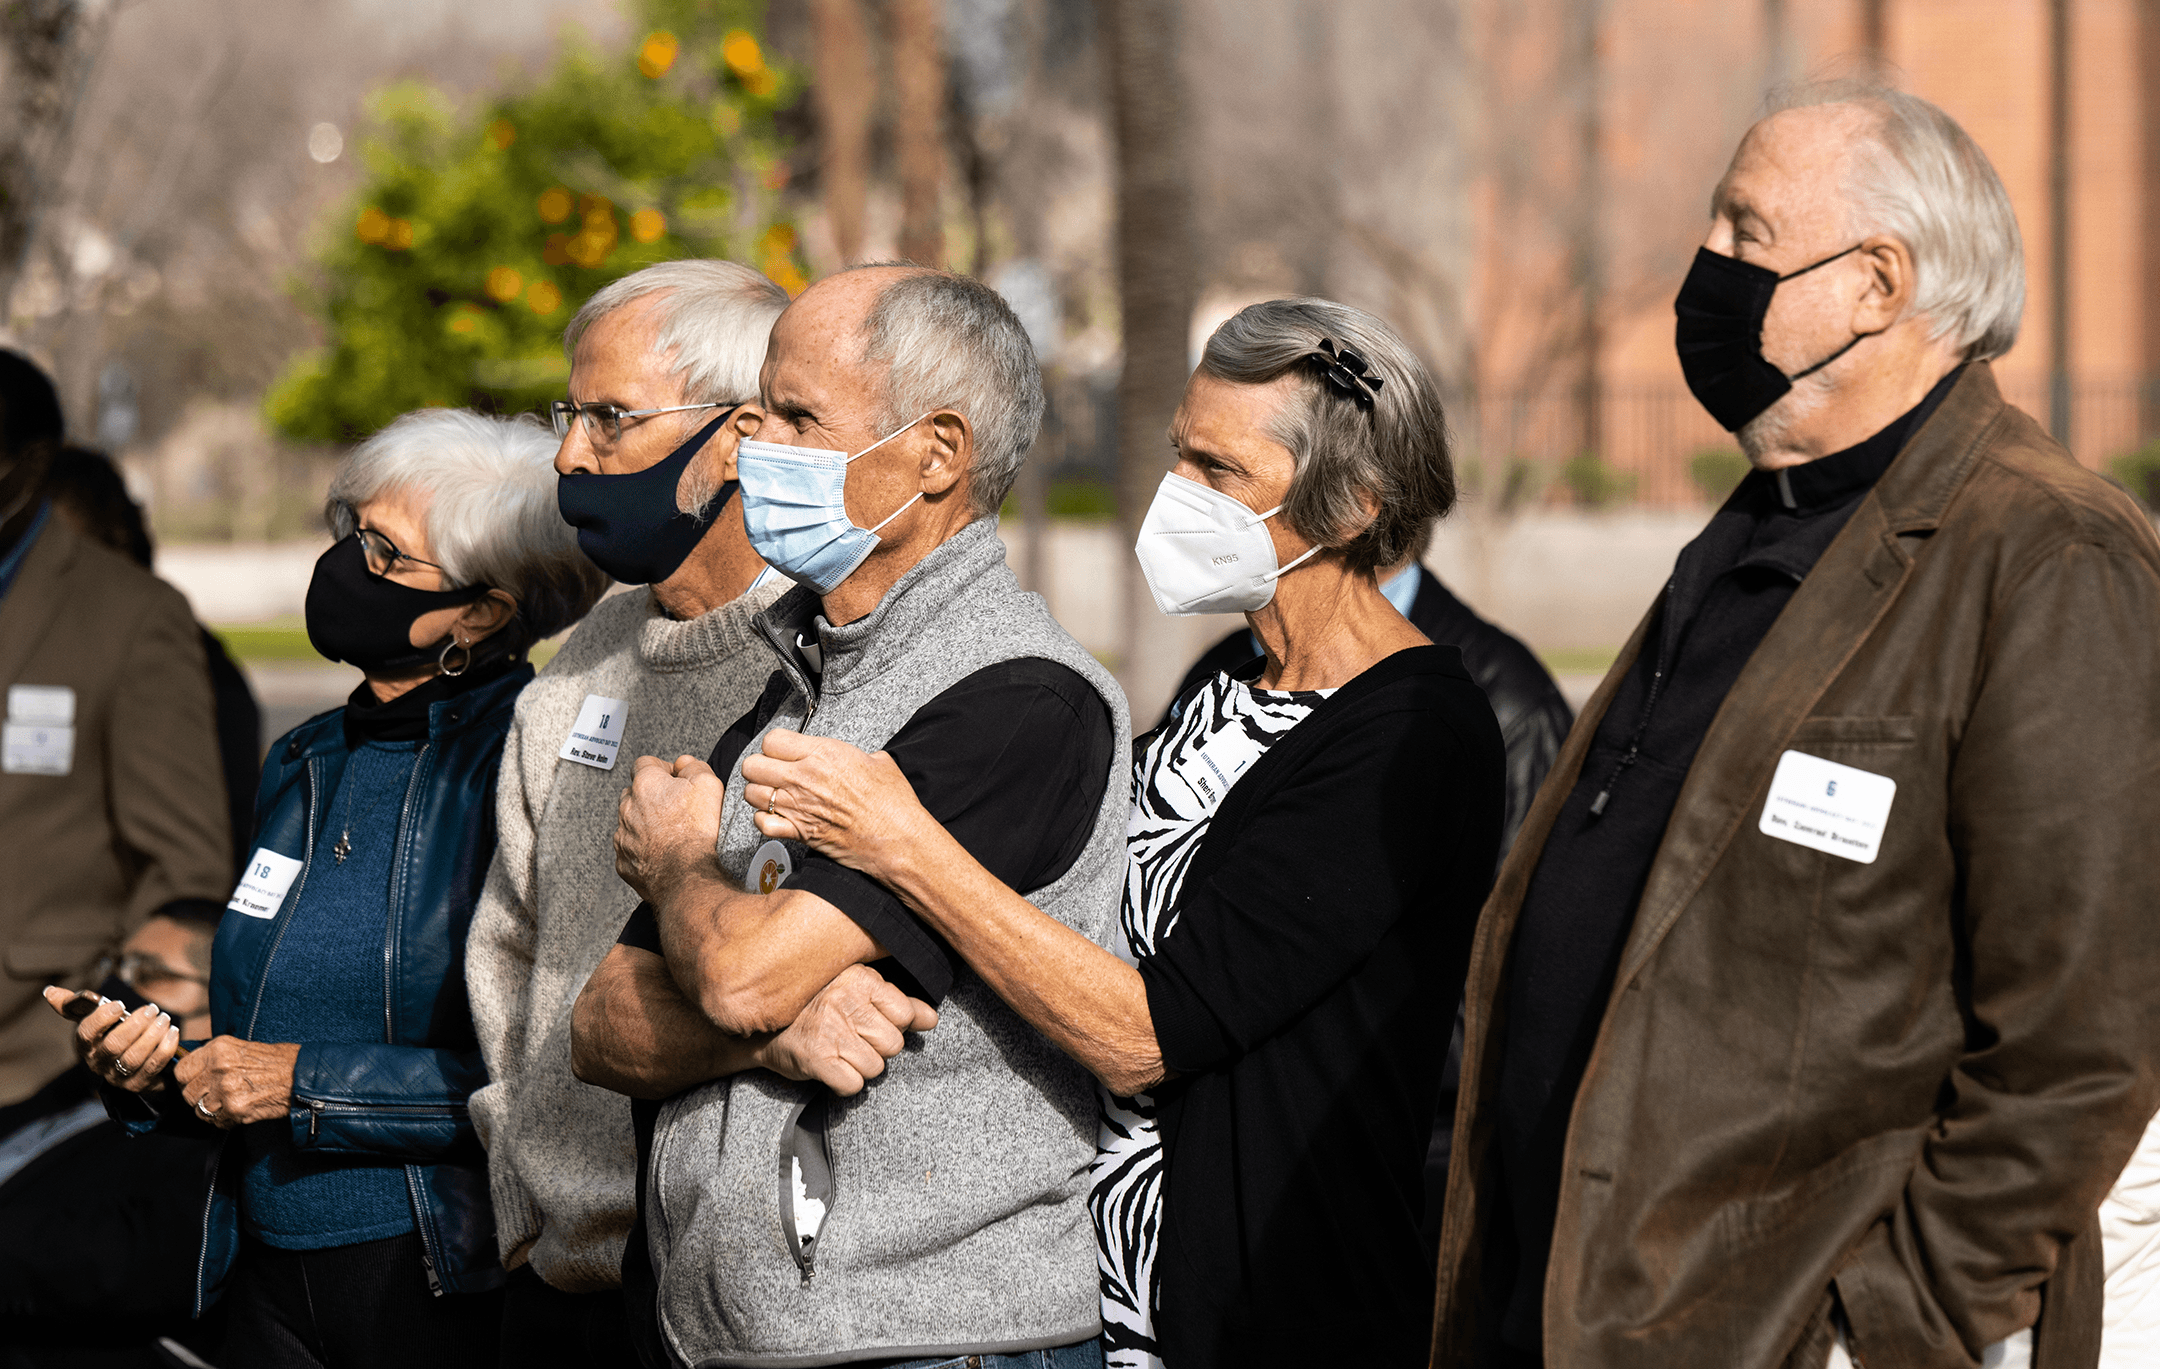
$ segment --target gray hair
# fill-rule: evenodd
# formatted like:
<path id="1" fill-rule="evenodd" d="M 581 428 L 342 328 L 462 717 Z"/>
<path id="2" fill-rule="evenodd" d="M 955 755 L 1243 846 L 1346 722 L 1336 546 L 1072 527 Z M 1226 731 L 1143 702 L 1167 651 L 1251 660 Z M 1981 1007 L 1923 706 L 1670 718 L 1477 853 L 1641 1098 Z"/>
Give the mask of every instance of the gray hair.
<path id="1" fill-rule="evenodd" d="M 1885 232 L 1903 242 L 1911 253 L 1917 277 L 1913 314 L 1930 320 L 1933 338 L 1948 337 L 1966 360 L 1987 360 L 2007 352 L 2017 339 L 2024 303 L 2024 262 L 2021 235 L 2011 202 L 1987 156 L 1955 120 L 1932 102 L 1878 83 L 1849 79 L 1783 87 L 1770 93 L 1762 117 L 1794 109 L 1853 104 L 1876 116 L 1870 137 L 1854 151 L 1847 187 L 1855 233 Z"/>
<path id="2" fill-rule="evenodd" d="M 656 264 L 616 280 L 592 295 L 569 322 L 564 335 L 565 353 L 573 358 L 579 340 L 600 318 L 644 298 L 661 295 L 654 305 L 655 354 L 669 357 L 671 373 L 680 380 L 684 402 L 734 406 L 754 399 L 772 325 L 790 301 L 784 289 L 753 268 L 722 259 L 685 259 Z M 678 492 L 678 507 L 701 517 L 722 485 L 716 477 L 695 467 Z M 708 410 L 683 415 L 683 431 L 687 434 L 713 417 Z"/>
<path id="3" fill-rule="evenodd" d="M 1038 434 L 1045 405 L 1038 362 L 1023 325 L 1000 294 L 979 281 L 946 272 L 923 269 L 888 284 L 871 308 L 864 322 L 866 362 L 886 364 L 879 427 L 886 434 L 928 412 L 947 407 L 965 416 L 972 430 L 973 454 L 968 476 L 970 501 L 977 516 L 991 515 L 1001 506 Z"/>
<path id="4" fill-rule="evenodd" d="M 1421 360 L 1385 322 L 1361 310 L 1329 300 L 1300 297 L 1251 304 L 1218 327 L 1206 343 L 1198 370 L 1231 383 L 1261 385 L 1295 373 L 1300 382 L 1269 424 L 1269 435 L 1291 451 L 1296 467 L 1282 509 L 1291 527 L 1311 542 L 1339 549 L 1353 570 L 1375 570 L 1401 562 L 1420 548 L 1432 523 L 1452 509 L 1457 495 L 1445 417 L 1435 381 Z M 1315 358 L 1323 338 L 1358 354 L 1381 382 L 1369 408 L 1327 383 Z M 1367 499 L 1378 511 L 1368 516 Z"/>
<path id="5" fill-rule="evenodd" d="M 581 619 L 605 592 L 610 581 L 579 550 L 575 530 L 562 520 L 557 504 L 556 441 L 533 417 L 491 418 L 466 410 L 430 409 L 402 415 L 359 446 L 342 462 L 330 484 L 325 518 L 337 538 L 351 536 L 356 524 L 354 508 L 399 488 L 427 496 L 425 527 L 433 555 L 453 588 L 484 583 L 516 599 L 518 613 L 498 635 L 512 656 Z"/>

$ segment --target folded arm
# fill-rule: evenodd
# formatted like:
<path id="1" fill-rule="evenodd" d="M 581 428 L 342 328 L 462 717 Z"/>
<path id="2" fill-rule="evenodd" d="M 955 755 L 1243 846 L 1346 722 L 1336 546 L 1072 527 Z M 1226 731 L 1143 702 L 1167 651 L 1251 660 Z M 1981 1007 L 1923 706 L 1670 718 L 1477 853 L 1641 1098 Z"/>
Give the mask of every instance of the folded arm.
<path id="1" fill-rule="evenodd" d="M 745 758 L 746 800 L 761 810 L 756 823 L 767 836 L 796 838 L 882 883 L 936 930 L 1002 1000 L 1114 1093 L 1127 1097 L 1162 1083 L 1166 1075 L 1140 974 L 1113 954 L 1038 909 L 991 873 L 922 806 L 898 765 L 884 751 L 870 757 L 844 743 L 776 730 L 765 738 L 765 754 Z M 763 813 L 775 787 L 782 789 L 786 818 Z"/>
<path id="2" fill-rule="evenodd" d="M 815 993 L 786 1030 L 740 1036 L 721 1031 L 683 994 L 663 957 L 628 944 L 613 947 L 577 999 L 572 1018 L 572 1068 L 583 1081 L 637 1098 L 663 1099 L 705 1082 L 755 1068 L 766 1068 L 791 1079 L 820 1081 L 844 1097 L 858 1092 L 904 1047 L 904 1032 L 932 1030 L 938 1017 L 930 1005 L 908 997 L 866 966 L 850 966 Z"/>
<path id="3" fill-rule="evenodd" d="M 672 765 L 651 757 L 639 757 L 632 784 L 623 797 L 616 841 L 618 874 L 651 905 L 668 967 L 685 996 L 721 1033 L 748 1038 L 785 1029 L 820 990 L 850 966 L 882 959 L 886 952 L 847 915 L 817 896 L 788 888 L 764 895 L 744 892 L 724 874 L 714 856 L 726 786 L 706 762 L 684 755 Z"/>

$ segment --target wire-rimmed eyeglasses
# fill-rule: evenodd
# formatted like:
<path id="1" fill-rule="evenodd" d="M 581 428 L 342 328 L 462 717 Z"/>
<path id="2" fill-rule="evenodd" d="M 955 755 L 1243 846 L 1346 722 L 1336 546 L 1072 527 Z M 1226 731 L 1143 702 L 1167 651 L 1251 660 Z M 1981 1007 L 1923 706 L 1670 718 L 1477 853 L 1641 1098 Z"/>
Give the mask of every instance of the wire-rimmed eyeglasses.
<path id="1" fill-rule="evenodd" d="M 641 410 L 627 410 L 605 402 L 582 403 L 569 400 L 556 400 L 549 403 L 548 410 L 553 430 L 558 439 L 567 436 L 573 414 L 582 419 L 588 439 L 604 436 L 608 442 L 619 440 L 623 421 L 669 413 L 728 406 L 717 402 L 681 405 Z"/>

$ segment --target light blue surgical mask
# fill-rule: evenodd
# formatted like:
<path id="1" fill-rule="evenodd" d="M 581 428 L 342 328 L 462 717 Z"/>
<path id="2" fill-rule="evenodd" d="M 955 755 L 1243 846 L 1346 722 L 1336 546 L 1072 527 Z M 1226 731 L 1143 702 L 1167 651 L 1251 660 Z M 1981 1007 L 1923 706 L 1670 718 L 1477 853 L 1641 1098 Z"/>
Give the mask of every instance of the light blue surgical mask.
<path id="1" fill-rule="evenodd" d="M 869 530 L 855 525 L 846 512 L 844 494 L 847 465 L 894 439 L 930 415 L 926 413 L 855 454 L 746 439 L 738 444 L 736 460 L 746 529 L 752 547 L 767 565 L 822 597 L 836 590 L 861 564 L 879 543 L 878 532 L 924 496 L 921 491 Z"/>

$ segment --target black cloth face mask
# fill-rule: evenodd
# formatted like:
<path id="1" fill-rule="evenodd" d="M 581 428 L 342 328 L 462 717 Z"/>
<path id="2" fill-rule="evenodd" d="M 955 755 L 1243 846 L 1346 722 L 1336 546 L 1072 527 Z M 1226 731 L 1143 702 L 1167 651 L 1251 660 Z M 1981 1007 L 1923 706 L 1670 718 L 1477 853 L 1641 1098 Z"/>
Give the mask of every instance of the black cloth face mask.
<path id="1" fill-rule="evenodd" d="M 444 647 L 442 642 L 416 650 L 409 638 L 414 621 L 424 613 L 474 602 L 490 592 L 487 584 L 442 591 L 424 591 L 372 574 L 356 533 L 337 542 L 318 559 L 305 602 L 305 620 L 310 643 L 324 658 L 348 663 L 369 672 L 394 671 L 435 662 Z"/>
<path id="2" fill-rule="evenodd" d="M 679 484 L 693 458 L 736 410 L 731 409 L 706 425 L 665 458 L 642 471 L 616 475 L 583 472 L 558 477 L 558 509 L 566 522 L 578 529 L 579 548 L 590 561 L 616 581 L 628 584 L 650 584 L 664 581 L 676 572 L 710 529 L 710 521 L 680 510 L 677 501 Z M 707 508 L 718 511 L 732 498 L 738 482 L 724 483 Z"/>
<path id="3" fill-rule="evenodd" d="M 1686 382 L 1698 401 L 1727 431 L 1737 431 L 1791 391 L 1793 382 L 1819 371 L 1871 334 L 1860 334 L 1823 360 L 1789 377 L 1766 360 L 1761 353 L 1762 328 L 1777 286 L 1858 251 L 1863 244 L 1859 244 L 1782 276 L 1760 266 L 1700 248 L 1675 301 L 1677 350 Z"/>

